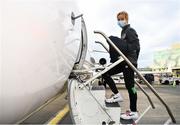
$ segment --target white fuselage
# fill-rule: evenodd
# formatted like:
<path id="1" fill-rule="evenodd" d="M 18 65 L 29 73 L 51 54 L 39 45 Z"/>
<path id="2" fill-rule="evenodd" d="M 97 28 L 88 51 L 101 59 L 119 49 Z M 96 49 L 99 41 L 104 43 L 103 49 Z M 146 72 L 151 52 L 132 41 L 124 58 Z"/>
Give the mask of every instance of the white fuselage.
<path id="1" fill-rule="evenodd" d="M 59 92 L 67 79 L 77 58 L 81 36 L 81 20 L 77 19 L 74 26 L 71 21 L 71 15 L 73 11 L 75 15 L 79 14 L 75 6 L 74 0 L 0 0 L 0 123 L 15 123 L 31 112 L 44 103 L 49 99 Z"/>

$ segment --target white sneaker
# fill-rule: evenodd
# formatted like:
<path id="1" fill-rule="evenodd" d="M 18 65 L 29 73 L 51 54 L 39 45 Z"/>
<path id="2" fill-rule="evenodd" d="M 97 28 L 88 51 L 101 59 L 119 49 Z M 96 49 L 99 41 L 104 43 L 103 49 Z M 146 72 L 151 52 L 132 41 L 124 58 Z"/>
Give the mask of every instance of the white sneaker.
<path id="1" fill-rule="evenodd" d="M 139 116 L 138 117 L 138 112 L 136 112 L 126 111 L 126 113 L 122 113 L 121 116 L 122 119 L 129 120 L 130 119 L 137 120 Z"/>
<path id="2" fill-rule="evenodd" d="M 123 102 L 123 99 L 120 93 L 118 93 L 116 94 L 110 98 L 105 100 L 107 103 L 121 102 Z"/>

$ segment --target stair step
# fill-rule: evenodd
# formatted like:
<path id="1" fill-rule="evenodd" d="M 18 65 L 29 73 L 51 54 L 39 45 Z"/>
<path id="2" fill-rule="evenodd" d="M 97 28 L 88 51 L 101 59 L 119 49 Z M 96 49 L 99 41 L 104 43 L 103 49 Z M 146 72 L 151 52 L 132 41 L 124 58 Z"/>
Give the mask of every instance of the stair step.
<path id="1" fill-rule="evenodd" d="M 113 103 L 109 103 L 105 102 L 106 107 L 120 107 L 120 104 L 117 102 Z"/>

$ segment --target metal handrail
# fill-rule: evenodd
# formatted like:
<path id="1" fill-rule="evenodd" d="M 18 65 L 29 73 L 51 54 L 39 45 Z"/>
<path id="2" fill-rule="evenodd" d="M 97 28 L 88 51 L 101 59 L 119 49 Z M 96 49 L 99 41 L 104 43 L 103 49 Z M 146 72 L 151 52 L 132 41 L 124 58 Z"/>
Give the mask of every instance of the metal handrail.
<path id="1" fill-rule="evenodd" d="M 94 84 L 92 83 L 90 83 L 97 78 L 111 69 L 122 62 L 123 61 L 125 60 L 122 58 L 121 58 L 109 66 L 107 67 L 103 70 L 95 75 L 89 79 L 84 83 L 80 84 L 79 87 L 81 89 L 85 88 L 83 87 L 89 84 L 91 84 L 89 83 Z"/>
<path id="2" fill-rule="evenodd" d="M 148 82 L 141 74 L 134 66 L 128 59 L 114 44 L 103 32 L 99 31 L 94 31 L 95 34 L 99 34 L 103 36 L 112 47 L 113 45 L 113 47 L 121 56 L 126 62 L 137 74 L 144 82 L 149 88 L 156 96 L 165 107 L 169 115 L 170 116 L 173 123 L 176 123 L 176 121 L 170 109 L 166 103 L 164 101 L 159 95 L 157 92 Z"/>
<path id="3" fill-rule="evenodd" d="M 104 47 L 107 52 L 109 52 L 109 50 L 105 45 L 98 41 L 95 41 L 95 43 L 99 43 L 100 44 Z"/>
<path id="4" fill-rule="evenodd" d="M 135 82 L 137 85 L 146 96 L 148 100 L 149 101 L 152 108 L 155 109 L 155 107 L 150 97 L 147 93 L 135 79 Z"/>
<path id="5" fill-rule="evenodd" d="M 155 107 L 150 97 L 147 93 L 136 80 L 135 82 L 142 92 L 144 93 L 148 100 L 152 108 L 155 109 Z M 101 42 L 99 41 L 95 41 L 95 43 L 97 43 L 103 46 L 105 50 L 109 53 L 109 51 L 107 47 Z"/>
<path id="6" fill-rule="evenodd" d="M 114 120 L 112 118 L 109 114 L 99 102 L 96 98 L 86 86 L 87 85 L 83 84 L 83 82 L 78 76 L 76 77 L 80 82 L 81 80 L 82 84 L 86 90 L 87 91 L 88 91 L 91 96 L 95 101 L 101 108 L 110 119 L 112 121 Z M 76 75 L 76 74 L 75 73 L 75 75 Z"/>

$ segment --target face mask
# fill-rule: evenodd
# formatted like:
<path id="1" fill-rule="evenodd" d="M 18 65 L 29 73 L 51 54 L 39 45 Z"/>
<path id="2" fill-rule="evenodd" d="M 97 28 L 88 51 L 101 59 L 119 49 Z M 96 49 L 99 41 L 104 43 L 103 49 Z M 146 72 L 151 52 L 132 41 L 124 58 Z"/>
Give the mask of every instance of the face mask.
<path id="1" fill-rule="evenodd" d="M 124 20 L 120 20 L 119 22 L 118 20 L 118 25 L 122 28 L 126 25 L 126 21 Z"/>

